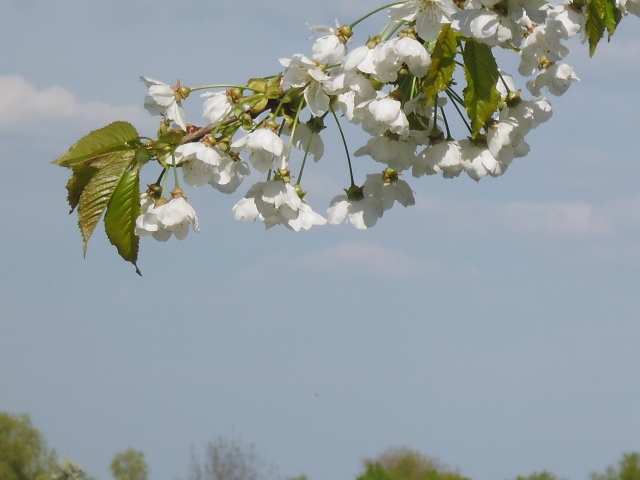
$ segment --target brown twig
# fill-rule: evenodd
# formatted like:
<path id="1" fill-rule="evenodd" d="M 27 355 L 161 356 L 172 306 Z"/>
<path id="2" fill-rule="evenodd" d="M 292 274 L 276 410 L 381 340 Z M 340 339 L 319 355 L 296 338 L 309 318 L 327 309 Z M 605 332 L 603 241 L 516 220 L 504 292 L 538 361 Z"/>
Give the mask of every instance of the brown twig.
<path id="1" fill-rule="evenodd" d="M 216 129 L 219 124 L 217 123 L 212 123 L 202 128 L 201 128 L 195 132 L 184 136 L 181 143 L 184 144 L 193 142 L 199 140 Z M 226 126 L 239 120 L 234 116 L 227 119 L 227 120 L 222 124 Z"/>

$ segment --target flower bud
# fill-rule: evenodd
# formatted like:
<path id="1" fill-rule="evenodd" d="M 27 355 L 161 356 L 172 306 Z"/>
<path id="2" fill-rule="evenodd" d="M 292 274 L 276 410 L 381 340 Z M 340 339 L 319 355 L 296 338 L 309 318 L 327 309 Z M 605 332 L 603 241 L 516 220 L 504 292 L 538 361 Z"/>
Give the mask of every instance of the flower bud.
<path id="1" fill-rule="evenodd" d="M 521 89 L 516 92 L 510 91 L 507 96 L 506 99 L 506 105 L 512 108 L 517 106 L 521 101 Z"/>
<path id="2" fill-rule="evenodd" d="M 283 182 L 284 183 L 290 183 L 291 179 L 291 174 L 289 170 L 284 169 L 280 169 L 275 172 L 274 176 L 274 180 L 278 180 Z"/>
<path id="3" fill-rule="evenodd" d="M 436 143 L 440 141 L 444 138 L 444 133 L 436 126 L 434 126 L 431 130 L 428 135 L 428 137 L 430 140 L 430 144 Z"/>
<path id="4" fill-rule="evenodd" d="M 277 99 L 281 97 L 284 93 L 284 92 L 281 86 L 281 77 L 278 76 L 268 81 L 265 88 L 265 94 L 267 99 Z"/>
<path id="5" fill-rule="evenodd" d="M 390 183 L 394 183 L 397 181 L 400 174 L 395 170 L 389 167 L 388 167 L 382 173 L 385 183 L 390 184 Z"/>
<path id="6" fill-rule="evenodd" d="M 360 187 L 355 186 L 357 185 L 353 185 L 348 189 L 344 189 L 344 190 L 347 195 L 349 201 L 353 202 L 358 201 L 364 199 L 364 194 L 363 192 L 364 186 Z"/>
<path id="7" fill-rule="evenodd" d="M 336 30 L 336 34 L 342 43 L 345 43 L 352 37 L 353 33 L 351 25 L 342 25 Z"/>
<path id="8" fill-rule="evenodd" d="M 253 129 L 253 117 L 248 113 L 243 113 L 240 117 L 240 119 L 242 123 L 242 128 L 243 128 L 248 131 Z"/>
<path id="9" fill-rule="evenodd" d="M 417 40 L 417 36 L 414 27 L 411 27 L 404 29 L 399 32 L 398 35 L 399 38 L 405 38 L 405 37 Z"/>
<path id="10" fill-rule="evenodd" d="M 256 99 L 254 103 L 250 106 L 250 112 L 256 115 L 261 113 L 266 109 L 268 105 L 269 99 L 262 95 L 256 95 Z"/>
<path id="11" fill-rule="evenodd" d="M 301 186 L 299 184 L 295 184 L 294 187 L 300 199 L 303 199 L 307 192 L 302 190 Z"/>
<path id="12" fill-rule="evenodd" d="M 322 130 L 326 128 L 322 117 L 313 117 L 308 121 L 307 120 L 306 124 L 313 133 L 317 134 L 321 132 Z"/>
<path id="13" fill-rule="evenodd" d="M 227 96 L 230 98 L 233 103 L 238 103 L 241 98 L 243 98 L 243 91 L 239 88 L 234 88 L 232 89 L 228 89 L 226 92 Z"/>
<path id="14" fill-rule="evenodd" d="M 369 37 L 366 43 L 366 46 L 370 49 L 372 49 L 376 47 L 382 41 L 380 36 L 378 35 L 379 36 Z"/>
<path id="15" fill-rule="evenodd" d="M 574 0 L 568 5 L 578 13 L 582 13 L 582 9 L 584 8 L 586 4 L 586 0 Z"/>
<path id="16" fill-rule="evenodd" d="M 178 101 L 185 99 L 190 95 L 191 91 L 190 87 L 180 86 L 176 92 L 176 96 Z"/>
<path id="17" fill-rule="evenodd" d="M 157 133 L 158 138 L 161 138 L 166 136 L 168 132 L 169 121 L 165 120 L 160 123 Z"/>
<path id="18" fill-rule="evenodd" d="M 275 131 L 279 129 L 280 125 L 276 122 L 272 120 L 265 120 L 264 123 L 264 127 L 269 129 L 275 132 Z"/>
<path id="19" fill-rule="evenodd" d="M 403 96 L 402 92 L 398 89 L 395 90 L 389 94 L 389 97 L 400 102 L 402 102 L 403 98 Z"/>
<path id="20" fill-rule="evenodd" d="M 147 163 L 148 163 L 152 156 L 148 149 L 146 148 L 138 148 L 136 151 L 135 158 L 138 165 L 143 165 Z"/>
<path id="21" fill-rule="evenodd" d="M 149 186 L 148 184 L 147 194 L 156 201 L 162 196 L 162 188 L 160 185 L 156 184 L 150 184 Z"/>
<path id="22" fill-rule="evenodd" d="M 248 81 L 247 86 L 252 90 L 259 93 L 263 93 L 266 89 L 267 81 L 261 78 L 253 78 Z"/>

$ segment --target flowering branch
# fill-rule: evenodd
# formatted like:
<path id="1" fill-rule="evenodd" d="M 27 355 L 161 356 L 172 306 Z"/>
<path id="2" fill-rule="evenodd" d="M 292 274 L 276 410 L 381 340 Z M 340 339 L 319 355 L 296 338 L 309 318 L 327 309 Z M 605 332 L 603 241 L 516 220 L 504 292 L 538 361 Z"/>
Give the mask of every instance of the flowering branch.
<path id="1" fill-rule="evenodd" d="M 191 88 L 141 77 L 148 90 L 143 106 L 153 115 L 162 117 L 156 140 L 140 136 L 128 122 L 118 121 L 88 134 L 52 163 L 73 171 L 67 187 L 71 212 L 77 208 L 85 252 L 91 234 L 103 216 L 107 236 L 123 258 L 137 266 L 139 238 L 148 235 L 160 241 L 185 238 L 190 228 L 199 232 L 198 218 L 179 184 L 179 169 L 185 185 L 196 188 L 206 184 L 223 193 L 234 193 L 254 169 L 268 178 L 250 186 L 231 212 L 238 221 L 262 221 L 268 229 L 279 224 L 294 231 L 349 220 L 357 229 L 371 228 L 396 202 L 406 207 L 416 203 L 411 188 L 400 176 L 409 170 L 414 178 L 441 173 L 448 180 L 464 173 L 474 180 L 503 175 L 514 160 L 529 153 L 525 135 L 552 116 L 550 101 L 540 94 L 564 95 L 572 83 L 579 80 L 572 67 L 562 62 L 570 52 L 564 42 L 579 33 L 593 54 L 605 33 L 610 37 L 625 14 L 640 16 L 640 0 L 575 0 L 563 5 L 552 5 L 543 0 L 405 0 L 377 8 L 348 25 L 309 27 L 319 35 L 312 47 L 311 59 L 301 53 L 280 61 L 284 71 L 274 76 L 250 79 L 246 85 L 217 84 Z M 324 218 L 307 203 L 300 182 L 309 154 L 318 162 L 323 156 L 323 119 L 332 112 L 345 147 L 351 185 L 333 199 Z M 361 127 L 371 138 L 353 153 L 355 157 L 367 156 L 382 165 L 359 186 L 354 177 L 351 158 L 338 113 L 347 121 Z M 348 49 L 355 26 L 383 9 L 388 11 L 388 22 L 363 45 Z M 527 100 L 511 76 L 498 67 L 492 49 L 501 48 L 519 55 L 518 73 L 527 79 L 526 88 L 533 97 Z M 210 123 L 201 128 L 188 123 L 182 104 L 197 90 L 204 90 L 203 116 Z M 162 168 L 157 182 L 140 192 L 140 171 L 158 163 Z M 452 104 L 467 130 L 453 132 L 445 111 Z M 297 184 L 291 185 L 295 149 L 302 151 Z M 167 195 L 168 168 L 173 168 L 175 188 Z M 466 84 L 459 90 L 460 78 Z"/>

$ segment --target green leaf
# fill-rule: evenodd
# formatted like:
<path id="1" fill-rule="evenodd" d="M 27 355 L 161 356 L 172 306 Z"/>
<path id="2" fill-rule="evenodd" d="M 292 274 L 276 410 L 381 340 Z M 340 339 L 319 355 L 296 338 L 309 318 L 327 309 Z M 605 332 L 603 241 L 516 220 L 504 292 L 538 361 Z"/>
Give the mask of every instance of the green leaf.
<path id="1" fill-rule="evenodd" d="M 586 8 L 586 18 L 585 29 L 588 39 L 590 56 L 593 56 L 596 50 L 597 45 L 602 38 L 606 29 L 605 20 L 607 13 L 607 4 L 608 0 L 588 0 Z"/>
<path id="2" fill-rule="evenodd" d="M 66 186 L 68 192 L 67 199 L 70 206 L 70 210 L 69 213 L 71 214 L 77 206 L 80 200 L 81 194 L 93 176 L 98 172 L 98 168 L 87 165 L 81 165 L 73 169 L 73 173 Z"/>
<path id="3" fill-rule="evenodd" d="M 138 255 L 139 238 L 135 233 L 136 220 L 141 213 L 139 179 L 139 169 L 133 168 L 124 174 L 113 195 L 107 207 L 104 219 L 106 234 L 112 244 L 117 248 L 120 255 L 123 259 L 132 263 L 140 276 L 141 274 L 136 264 Z"/>
<path id="4" fill-rule="evenodd" d="M 72 213 L 78 204 L 83 191 L 91 179 L 106 163 L 105 156 L 101 156 L 88 162 L 85 164 L 80 164 L 72 167 L 73 173 L 66 186 L 68 192 L 67 199 L 71 208 L 69 213 Z"/>
<path id="5" fill-rule="evenodd" d="M 81 139 L 75 144 L 63 155 L 51 163 L 65 167 L 70 167 L 105 154 L 116 151 L 126 150 L 135 146 L 140 142 L 139 136 L 135 128 L 127 122 L 122 121 L 118 121 L 90 133 Z"/>
<path id="6" fill-rule="evenodd" d="M 427 98 L 428 106 L 431 106 L 435 101 L 437 94 L 447 89 L 452 81 L 454 72 L 456 67 L 455 58 L 457 51 L 457 40 L 455 32 L 451 29 L 450 24 L 445 24 L 436 42 L 431 58 L 432 62 L 427 76 L 425 80 L 424 92 Z"/>
<path id="7" fill-rule="evenodd" d="M 491 49 L 488 45 L 469 39 L 465 44 L 463 55 L 467 86 L 464 90 L 464 103 L 471 122 L 472 138 L 476 137 L 497 109 L 501 96 L 496 87 L 499 76 L 498 68 Z"/>
<path id="8" fill-rule="evenodd" d="M 83 248 L 86 254 L 87 244 L 101 216 L 111 199 L 124 174 L 135 158 L 135 152 L 131 150 L 128 151 L 111 153 L 104 156 L 105 163 L 88 182 L 86 186 L 82 191 L 78 205 L 78 221 L 83 239 Z"/>
<path id="9" fill-rule="evenodd" d="M 615 6 L 615 2 L 611 0 L 607 0 L 606 5 L 605 15 L 603 21 L 606 28 L 608 32 L 608 41 L 614 33 L 622 17 L 622 12 Z"/>

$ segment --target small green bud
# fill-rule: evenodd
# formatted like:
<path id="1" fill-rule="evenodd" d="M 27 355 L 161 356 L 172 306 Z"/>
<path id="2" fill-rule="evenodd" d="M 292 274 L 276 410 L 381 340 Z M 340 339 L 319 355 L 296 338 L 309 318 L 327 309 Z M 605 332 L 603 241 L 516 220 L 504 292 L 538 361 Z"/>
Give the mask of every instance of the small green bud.
<path id="1" fill-rule="evenodd" d="M 261 93 L 264 93 L 267 85 L 267 81 L 261 78 L 253 78 L 248 81 L 247 86 L 254 91 Z"/>
<path id="2" fill-rule="evenodd" d="M 385 183 L 390 184 L 390 183 L 394 183 L 397 181 L 400 174 L 392 168 L 388 167 L 382 173 Z"/>
<path id="3" fill-rule="evenodd" d="M 429 133 L 428 136 L 431 142 L 441 141 L 444 137 L 444 133 L 436 126 L 434 126 Z"/>
<path id="4" fill-rule="evenodd" d="M 295 184 L 294 187 L 300 199 L 303 199 L 307 192 L 302 190 L 301 186 L 299 184 Z"/>
<path id="5" fill-rule="evenodd" d="M 322 118 L 320 117 L 313 117 L 308 121 L 307 120 L 306 124 L 313 133 L 317 134 L 321 132 L 322 130 L 326 128 L 326 127 Z"/>
<path id="6" fill-rule="evenodd" d="M 280 83 L 281 77 L 279 76 L 271 79 L 267 82 L 265 90 L 265 94 L 267 99 L 279 99 L 284 93 Z"/>
<path id="7" fill-rule="evenodd" d="M 510 91 L 507 96 L 506 99 L 506 105 L 512 108 L 517 106 L 521 101 L 521 89 L 516 92 Z"/>
<path id="8" fill-rule="evenodd" d="M 234 103 L 238 103 L 238 102 L 242 97 L 243 99 L 243 90 L 239 88 L 235 88 L 227 90 L 227 95 Z"/>
<path id="9" fill-rule="evenodd" d="M 165 120 L 160 123 L 157 133 L 158 138 L 161 138 L 167 135 L 168 131 L 169 123 L 171 123 L 167 120 Z"/>
<path id="10" fill-rule="evenodd" d="M 569 2 L 569 7 L 576 11 L 576 12 L 581 13 L 586 4 L 586 0 L 573 0 L 570 4 Z"/>
<path id="11" fill-rule="evenodd" d="M 278 180 L 283 182 L 284 183 L 290 183 L 291 179 L 291 174 L 289 170 L 286 170 L 280 169 L 275 172 L 274 176 L 274 180 L 278 181 Z"/>
<path id="12" fill-rule="evenodd" d="M 475 139 L 470 137 L 470 142 L 475 146 L 481 148 L 488 148 L 488 141 L 487 143 L 486 135 L 482 134 L 478 134 Z"/>
<path id="13" fill-rule="evenodd" d="M 277 130 L 280 128 L 280 125 L 276 122 L 273 120 L 265 120 L 264 123 L 264 127 L 269 129 L 275 132 Z"/>
<path id="14" fill-rule="evenodd" d="M 250 110 L 250 112 L 256 115 L 261 113 L 266 109 L 268 105 L 269 99 L 264 96 L 262 94 L 254 96 L 257 97 L 255 101 L 251 106 L 249 110 Z"/>
<path id="15" fill-rule="evenodd" d="M 156 184 L 150 184 L 149 186 L 148 184 L 147 194 L 156 201 L 162 196 L 162 188 L 160 185 Z"/>
<path id="16" fill-rule="evenodd" d="M 252 130 L 253 128 L 253 118 L 250 114 L 245 112 L 240 117 L 240 119 L 242 123 L 242 127 L 246 130 Z"/>
<path id="17" fill-rule="evenodd" d="M 366 43 L 366 46 L 370 49 L 372 49 L 376 47 L 382 40 L 380 36 L 378 35 L 379 36 L 369 37 Z"/>
<path id="18" fill-rule="evenodd" d="M 399 32 L 398 35 L 399 38 L 405 38 L 405 37 L 414 39 L 414 40 L 418 39 L 414 28 L 413 27 L 409 27 L 409 28 L 404 29 Z"/>
<path id="19" fill-rule="evenodd" d="M 343 25 L 337 29 L 336 34 L 342 43 L 345 43 L 352 37 L 353 33 L 351 25 Z"/>
<path id="20" fill-rule="evenodd" d="M 402 92 L 398 89 L 396 89 L 389 94 L 389 97 L 395 100 L 402 102 L 403 98 L 403 96 Z"/>
<path id="21" fill-rule="evenodd" d="M 192 90 L 188 87 L 184 86 L 179 86 L 179 87 L 176 91 L 176 98 L 178 101 L 186 99 L 190 94 Z"/>
<path id="22" fill-rule="evenodd" d="M 507 16 L 509 12 L 509 5 L 508 0 L 501 0 L 493 6 L 495 12 L 503 16 Z"/>
<path id="23" fill-rule="evenodd" d="M 345 193 L 346 193 L 349 200 L 353 202 L 358 201 L 364 199 L 364 194 L 363 192 L 364 186 L 360 187 L 355 186 L 357 185 L 353 185 L 348 189 L 344 189 Z"/>
<path id="24" fill-rule="evenodd" d="M 136 161 L 139 165 L 143 165 L 149 162 L 149 160 L 153 157 L 147 148 L 138 148 L 136 151 L 135 157 Z"/>

